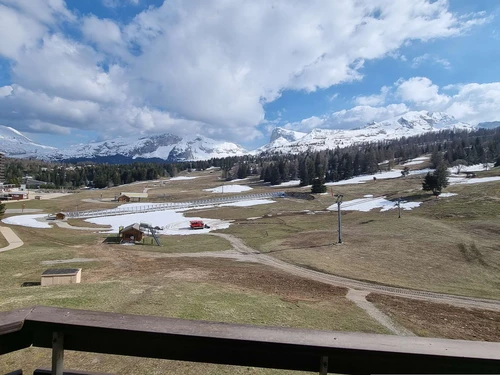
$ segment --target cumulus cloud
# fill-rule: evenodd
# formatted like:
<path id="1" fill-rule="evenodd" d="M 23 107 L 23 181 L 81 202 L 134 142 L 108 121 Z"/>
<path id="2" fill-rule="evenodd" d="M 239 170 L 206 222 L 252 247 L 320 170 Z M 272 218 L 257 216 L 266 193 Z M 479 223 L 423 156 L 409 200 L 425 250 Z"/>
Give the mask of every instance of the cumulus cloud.
<path id="1" fill-rule="evenodd" d="M 331 113 L 320 117 L 315 116 L 284 125 L 286 128 L 298 131 L 309 131 L 315 128 L 336 129 L 346 129 L 364 126 L 368 124 L 400 116 L 409 111 L 426 110 L 433 112 L 442 111 L 454 116 L 457 120 L 475 125 L 481 122 L 500 121 L 500 82 L 481 84 L 476 83 L 448 85 L 441 88 L 426 77 L 413 77 L 407 80 L 399 80 L 390 87 L 384 86 L 381 90 L 381 94 L 364 97 L 356 97 L 355 102 L 365 102 L 365 105 L 359 105 L 352 108 Z M 382 93 L 384 97 L 402 100 L 403 102 L 376 106 L 383 103 L 379 98 Z M 442 94 L 441 90 L 454 90 L 455 94 Z"/>
<path id="2" fill-rule="evenodd" d="M 397 94 L 403 101 L 411 103 L 418 107 L 433 108 L 439 109 L 444 107 L 449 100 L 449 97 L 445 95 L 439 94 L 439 88 L 437 85 L 433 84 L 431 80 L 425 77 L 413 77 L 405 81 L 400 81 L 396 83 L 397 87 Z"/>
<path id="3" fill-rule="evenodd" d="M 96 43 L 101 48 L 107 52 L 112 53 L 119 53 L 122 51 L 123 43 L 120 27 L 114 21 L 107 19 L 100 19 L 93 15 L 91 15 L 84 18 L 81 28 L 83 34 L 88 41 Z"/>
<path id="4" fill-rule="evenodd" d="M 358 96 L 354 99 L 355 103 L 361 106 L 378 106 L 384 104 L 386 100 L 387 95 L 389 92 L 390 88 L 386 86 L 383 86 L 380 91 L 380 94 L 377 94 L 369 96 Z"/>
<path id="5" fill-rule="evenodd" d="M 106 137 L 118 129 L 122 133 L 169 131 L 182 135 L 202 130 L 207 135 L 238 140 L 259 137 L 257 126 L 264 123 L 264 105 L 277 99 L 284 90 L 302 90 L 308 92 L 362 79 L 364 61 L 400 55 L 397 49 L 412 40 L 424 41 L 460 35 L 471 27 L 487 21 L 484 14 L 473 14 L 462 17 L 449 12 L 447 1 L 409 0 L 346 1 L 342 2 L 317 0 L 308 2 L 277 1 L 271 2 L 230 2 L 222 0 L 166 1 L 159 7 L 150 7 L 137 14 L 127 25 L 90 15 L 78 18 L 67 9 L 63 0 L 0 0 L 0 24 L 9 26 L 0 30 L 0 55 L 12 60 L 12 93 L 0 98 L 0 119 L 3 123 L 28 124 L 35 130 L 60 132 L 60 127 L 96 130 Z M 323 119 L 328 126 L 360 123 L 363 118 L 376 118 L 401 111 L 404 104 L 382 107 L 386 93 L 356 98 L 358 106 Z M 422 81 L 408 83 L 396 91 L 405 101 L 421 105 L 435 87 Z M 61 33 L 60 24 L 75 21 L 81 29 L 83 40 L 77 40 Z M 107 6 L 117 6 L 115 1 L 103 0 Z M 307 127 L 318 121 L 313 119 L 303 123 Z M 430 103 L 440 100 L 440 94 L 435 94 Z M 422 91 L 420 97 L 411 90 Z"/>

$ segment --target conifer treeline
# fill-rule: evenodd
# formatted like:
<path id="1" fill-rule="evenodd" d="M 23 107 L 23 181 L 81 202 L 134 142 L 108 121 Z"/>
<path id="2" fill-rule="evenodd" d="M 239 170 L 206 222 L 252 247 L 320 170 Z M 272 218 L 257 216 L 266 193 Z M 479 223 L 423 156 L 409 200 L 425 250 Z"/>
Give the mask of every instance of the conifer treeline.
<path id="1" fill-rule="evenodd" d="M 27 175 L 36 180 L 47 183 L 49 187 L 70 187 L 90 186 L 98 188 L 176 175 L 180 171 L 192 168 L 202 170 L 212 167 L 219 167 L 226 179 L 244 178 L 250 175 L 260 175 L 261 179 L 274 185 L 291 180 L 300 179 L 302 185 L 311 185 L 317 178 L 316 185 L 320 185 L 327 181 L 337 181 L 363 174 L 375 173 L 383 169 L 390 169 L 397 163 L 426 154 L 432 154 L 431 160 L 435 167 L 443 161 L 450 165 L 457 161 L 468 164 L 495 162 L 500 166 L 500 128 L 494 129 L 481 129 L 473 132 L 459 131 L 444 131 L 377 143 L 356 145 L 344 148 L 317 152 L 308 152 L 294 155 L 277 153 L 254 156 L 219 158 L 209 160 L 178 163 L 138 163 L 121 165 L 84 163 L 76 164 L 47 163 L 35 160 L 9 159 L 6 166 L 6 180 L 10 183 L 20 184 Z"/>

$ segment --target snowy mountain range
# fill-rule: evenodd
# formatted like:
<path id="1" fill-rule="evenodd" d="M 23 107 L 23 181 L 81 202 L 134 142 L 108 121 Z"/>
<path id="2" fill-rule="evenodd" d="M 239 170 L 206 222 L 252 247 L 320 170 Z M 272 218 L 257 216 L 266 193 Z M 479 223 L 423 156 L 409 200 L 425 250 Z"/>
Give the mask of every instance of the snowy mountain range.
<path id="1" fill-rule="evenodd" d="M 442 112 L 413 111 L 384 121 L 371 123 L 362 128 L 345 130 L 314 129 L 307 134 L 282 128 L 274 128 L 269 143 L 253 151 L 248 151 L 234 143 L 214 140 L 201 135 L 182 138 L 168 133 L 139 138 L 117 138 L 112 140 L 75 145 L 67 149 L 61 149 L 37 144 L 13 128 L 0 125 L 0 151 L 10 157 L 21 158 L 34 158 L 55 161 L 67 161 L 90 160 L 105 162 L 127 163 L 136 160 L 164 160 L 171 162 L 197 160 L 205 160 L 216 157 L 237 156 L 248 154 L 276 153 L 298 153 L 308 151 L 316 151 L 349 146 L 357 143 L 372 142 L 411 136 L 447 129 L 473 130 L 477 127 L 456 120 L 454 117 Z"/>
<path id="2" fill-rule="evenodd" d="M 205 160 L 216 157 L 240 156 L 248 153 L 245 149 L 234 143 L 218 141 L 199 135 L 188 138 L 182 138 L 168 133 L 139 138 L 119 138 L 112 140 L 75 145 L 67 149 L 59 149 L 38 144 L 11 127 L 0 125 L 0 152 L 5 153 L 8 157 L 19 158 L 33 158 L 50 161 L 83 160 L 97 160 L 101 162 L 118 162 L 122 163 L 131 162 L 137 159 L 158 159 L 173 162 L 188 160 Z"/>
<path id="3" fill-rule="evenodd" d="M 345 147 L 360 143 L 373 142 L 412 136 L 447 129 L 473 130 L 477 128 L 469 124 L 457 121 L 454 117 L 442 112 L 413 111 L 384 121 L 371 123 L 362 128 L 345 130 L 314 129 L 309 133 L 300 133 L 281 128 L 274 129 L 269 143 L 256 150 L 256 153 L 298 153 L 308 151 L 318 151 L 340 147 Z"/>

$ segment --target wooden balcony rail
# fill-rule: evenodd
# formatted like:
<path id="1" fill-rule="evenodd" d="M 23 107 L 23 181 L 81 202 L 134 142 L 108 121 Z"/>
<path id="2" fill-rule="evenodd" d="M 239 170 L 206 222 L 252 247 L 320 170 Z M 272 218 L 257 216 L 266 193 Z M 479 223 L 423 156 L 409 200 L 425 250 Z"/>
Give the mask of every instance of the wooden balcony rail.
<path id="1" fill-rule="evenodd" d="M 500 343 L 495 343 L 368 334 L 271 327 L 198 321 L 46 307 L 34 307 L 0 313 L 0 355 L 32 346 L 52 349 L 52 374 L 63 375 L 64 350 L 68 350 L 197 362 L 307 371 L 323 374 L 332 373 L 355 374 L 437 374 L 487 374 L 500 374 Z"/>

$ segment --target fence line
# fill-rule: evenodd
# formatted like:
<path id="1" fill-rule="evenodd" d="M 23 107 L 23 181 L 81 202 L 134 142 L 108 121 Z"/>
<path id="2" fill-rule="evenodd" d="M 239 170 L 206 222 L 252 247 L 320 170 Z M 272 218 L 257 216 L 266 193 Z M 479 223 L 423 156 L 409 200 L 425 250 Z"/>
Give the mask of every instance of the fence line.
<path id="1" fill-rule="evenodd" d="M 270 193 L 264 193 L 218 198 L 198 200 L 186 202 L 151 204 L 140 206 L 127 207 L 102 210 L 88 210 L 80 211 L 64 212 L 67 218 L 87 218 L 107 216 L 122 215 L 134 213 L 139 213 L 159 211 L 170 209 L 181 209 L 196 206 L 214 205 L 237 202 L 247 200 L 254 200 L 268 198 L 280 198 L 285 197 L 285 192 L 272 192 Z"/>

